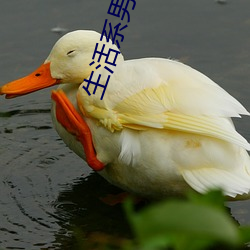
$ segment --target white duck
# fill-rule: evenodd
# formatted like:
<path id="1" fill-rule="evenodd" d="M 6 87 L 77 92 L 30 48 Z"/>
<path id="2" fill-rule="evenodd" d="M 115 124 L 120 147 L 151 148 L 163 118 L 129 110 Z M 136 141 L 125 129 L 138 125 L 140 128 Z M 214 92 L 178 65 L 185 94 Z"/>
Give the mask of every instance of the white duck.
<path id="1" fill-rule="evenodd" d="M 52 111 L 53 123 L 60 136 L 71 149 L 88 162 L 90 166 L 111 183 L 127 190 L 143 196 L 152 197 L 160 197 L 172 194 L 181 194 L 190 186 L 195 190 L 202 193 L 211 188 L 222 188 L 226 196 L 232 197 L 248 194 L 250 189 L 250 165 L 249 156 L 246 150 L 250 150 L 250 145 L 235 129 L 230 117 L 240 117 L 240 114 L 249 115 L 245 108 L 235 99 L 210 79 L 201 73 L 179 62 L 167 59 L 151 58 L 124 61 L 123 56 L 119 54 L 116 61 L 117 67 L 111 65 L 114 75 L 104 69 L 105 64 L 104 57 L 100 60 L 102 67 L 96 71 L 95 64 L 89 66 L 97 43 L 106 44 L 105 53 L 110 49 L 119 50 L 110 42 L 100 42 L 100 34 L 93 31 L 86 31 L 82 30 L 68 33 L 57 42 L 42 66 L 28 76 L 4 85 L 0 90 L 0 94 L 5 94 L 9 98 L 29 93 L 56 84 L 61 84 L 59 90 L 52 92 L 53 104 Z M 103 100 L 99 100 L 103 91 L 99 86 L 95 94 L 88 95 L 83 86 L 93 70 L 93 82 L 101 74 L 100 84 L 105 84 L 107 77 L 111 75 Z M 94 85 L 90 85 L 89 92 L 93 93 Z"/>

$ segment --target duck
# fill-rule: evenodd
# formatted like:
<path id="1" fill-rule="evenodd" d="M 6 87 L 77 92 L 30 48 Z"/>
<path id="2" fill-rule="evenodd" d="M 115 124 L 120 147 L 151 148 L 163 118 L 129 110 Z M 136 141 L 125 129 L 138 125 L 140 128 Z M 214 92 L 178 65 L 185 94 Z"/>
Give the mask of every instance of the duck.
<path id="1" fill-rule="evenodd" d="M 0 87 L 0 94 L 8 98 L 12 98 L 52 86 L 58 85 L 57 89 L 52 91 L 52 106 L 51 111 L 54 127 L 66 145 L 85 161 L 95 171 L 112 184 L 137 195 L 150 198 L 161 198 L 173 195 L 181 195 L 192 189 L 199 193 L 204 193 L 211 189 L 221 189 L 225 196 L 237 199 L 249 196 L 250 186 L 250 162 L 248 153 L 250 146 L 246 139 L 237 132 L 231 118 L 249 114 L 242 104 L 212 80 L 197 70 L 176 60 L 155 57 L 125 60 L 121 52 L 113 41 L 104 37 L 100 40 L 101 34 L 90 30 L 77 30 L 68 33 L 60 38 L 53 47 L 49 55 L 42 65 L 29 75 L 17 80 L 12 81 Z"/>

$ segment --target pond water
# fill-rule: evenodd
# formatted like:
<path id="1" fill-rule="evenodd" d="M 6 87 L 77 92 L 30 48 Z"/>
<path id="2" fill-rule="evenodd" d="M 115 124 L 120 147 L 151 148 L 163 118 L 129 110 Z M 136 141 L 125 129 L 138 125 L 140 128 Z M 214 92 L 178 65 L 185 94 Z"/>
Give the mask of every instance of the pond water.
<path id="1" fill-rule="evenodd" d="M 66 147 L 53 128 L 50 115 L 50 88 L 36 93 L 10 100 L 0 99 L 0 240 L 0 249 L 77 249 L 72 231 L 76 228 L 80 228 L 86 240 L 91 233 L 99 232 L 125 238 L 131 234 L 120 206 L 109 207 L 99 199 L 109 194 L 121 192 L 91 171 L 83 161 Z M 188 64 L 204 73 L 218 83 L 250 110 L 250 90 L 249 86 L 250 72 L 250 18 L 249 14 L 250 0 L 227 0 L 224 5 L 212 0 L 137 0 L 136 9 L 130 12 L 131 21 L 123 33 L 125 38 L 121 46 L 122 53 L 126 59 L 146 57 L 156 57 L 175 58 Z M 106 18 L 115 23 L 119 20 L 106 14 L 111 0 L 73 0 L 69 1 L 63 0 L 45 1 L 33 0 L 2 1 L 0 5 L 0 34 L 0 85 L 29 73 L 42 64 L 56 40 L 67 31 L 79 29 L 91 29 L 101 32 Z M 228 203 L 233 215 L 241 224 L 250 225 L 250 201 L 241 201 Z M 238 131 L 250 141 L 249 117 L 235 120 Z M 55 32 L 59 26 L 61 33 Z"/>

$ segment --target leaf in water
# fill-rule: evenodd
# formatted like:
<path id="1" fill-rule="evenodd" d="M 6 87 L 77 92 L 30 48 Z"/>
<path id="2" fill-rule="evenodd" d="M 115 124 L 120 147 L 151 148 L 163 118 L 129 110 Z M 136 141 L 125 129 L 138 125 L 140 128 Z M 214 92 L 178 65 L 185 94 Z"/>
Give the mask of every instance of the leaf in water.
<path id="1" fill-rule="evenodd" d="M 204 195 L 204 194 L 197 193 L 192 191 L 187 194 L 188 199 L 194 203 L 215 206 L 223 210 L 226 210 L 225 205 L 224 207 L 225 201 L 225 197 L 223 194 L 222 190 L 211 190 Z"/>
<path id="2" fill-rule="evenodd" d="M 249 225 L 248 227 L 243 226 L 245 227 L 239 227 L 240 234 L 242 239 L 242 242 L 246 243 L 245 244 L 250 246 L 250 229 Z"/>
<path id="3" fill-rule="evenodd" d="M 198 204 L 188 201 L 174 201 L 167 201 L 154 205 L 148 207 L 136 214 L 133 210 L 131 201 L 125 204 L 127 213 L 138 241 L 143 247 L 143 249 L 151 249 L 145 246 L 153 248 L 163 247 L 163 245 L 168 246 L 175 247 L 175 249 L 204 249 L 204 246 L 217 242 L 234 245 L 238 245 L 241 241 L 238 229 L 236 225 L 228 214 L 223 210 L 211 205 L 203 204 Z"/>

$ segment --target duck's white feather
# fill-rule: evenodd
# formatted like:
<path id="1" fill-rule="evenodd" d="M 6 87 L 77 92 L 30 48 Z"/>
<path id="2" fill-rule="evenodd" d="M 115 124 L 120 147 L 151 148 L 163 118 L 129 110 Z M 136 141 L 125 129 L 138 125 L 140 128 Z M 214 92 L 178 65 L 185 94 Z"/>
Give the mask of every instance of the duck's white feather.
<path id="1" fill-rule="evenodd" d="M 205 75 L 179 62 L 166 59 L 152 58 L 124 61 L 122 56 L 120 56 L 109 82 L 103 100 L 100 100 L 103 89 L 98 87 L 95 95 L 89 96 L 82 87 L 86 81 L 80 86 L 78 92 L 73 88 L 62 87 L 76 108 L 81 112 L 91 131 L 97 156 L 107 166 L 99 173 L 106 179 L 117 186 L 144 196 L 159 197 L 169 194 L 181 194 L 190 186 L 199 192 L 204 192 L 210 188 L 218 187 L 223 189 L 224 193 L 233 197 L 249 193 L 250 187 L 250 167 L 249 156 L 245 149 L 250 149 L 248 142 L 236 132 L 230 117 L 238 117 L 249 114 L 239 102 Z M 67 145 L 85 160 L 85 154 L 80 143 L 74 140 L 60 124 L 54 119 L 57 130 Z M 92 81 L 96 82 L 100 73 L 101 77 L 99 84 L 105 85 L 110 72 L 102 68 L 95 71 Z M 78 31 L 75 35 L 83 33 L 80 37 L 84 37 L 83 45 L 93 49 L 96 44 L 86 38 L 91 34 Z M 85 77 L 92 68 L 87 68 L 81 75 Z M 75 58 L 74 63 L 81 65 L 80 56 Z M 90 85 L 89 92 L 93 93 L 94 85 Z M 88 55 L 90 61 L 92 56 Z"/>
<path id="2" fill-rule="evenodd" d="M 122 129 L 122 127 L 127 127 L 139 130 L 149 128 L 167 129 L 199 134 L 225 140 L 239 145 L 250 150 L 250 145 L 241 135 L 236 132 L 231 122 L 228 118 L 245 114 L 249 114 L 243 106 L 235 99 L 211 80 L 204 75 L 193 69 L 181 63 L 165 59 L 142 59 L 138 60 L 125 61 L 118 64 L 114 74 L 111 78 L 105 96 L 105 100 L 101 101 L 95 96 L 87 98 L 84 90 L 80 88 L 79 95 L 80 103 L 89 116 L 97 119 L 108 128 L 112 131 Z M 102 73 L 103 80 L 107 78 L 107 73 L 102 71 L 95 74 Z"/>

